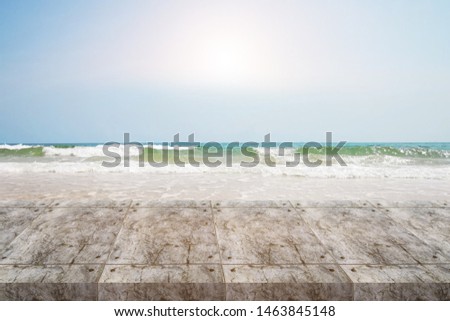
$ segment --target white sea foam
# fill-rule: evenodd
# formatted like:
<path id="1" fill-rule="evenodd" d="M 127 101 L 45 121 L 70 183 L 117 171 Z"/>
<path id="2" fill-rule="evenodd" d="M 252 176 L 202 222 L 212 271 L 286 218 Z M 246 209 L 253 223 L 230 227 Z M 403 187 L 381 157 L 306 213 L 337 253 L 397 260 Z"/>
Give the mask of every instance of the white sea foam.
<path id="1" fill-rule="evenodd" d="M 35 147 L 39 147 L 41 146 L 33 145 L 28 145 L 18 144 L 12 145 L 6 144 L 2 144 L 1 146 L 0 144 L 0 149 L 13 150 L 18 150 L 31 148 Z"/>
<path id="2" fill-rule="evenodd" d="M 82 158 L 101 157 L 105 157 L 103 150 L 103 145 L 96 146 L 80 146 L 65 148 L 57 148 L 52 146 L 43 148 L 45 156 L 52 157 L 77 157 Z M 125 147 L 122 144 L 118 147 L 109 146 L 109 151 L 116 153 L 122 157 L 124 156 Z M 139 156 L 139 150 L 134 147 L 129 147 L 129 156 Z"/>
<path id="3" fill-rule="evenodd" d="M 58 148 L 51 146 L 42 148 L 46 156 L 50 156 L 79 157 L 83 158 L 98 157 L 105 157 L 103 150 L 103 145 L 99 145 L 95 146 L 79 146 L 64 148 Z M 109 146 L 108 149 L 110 152 L 117 153 L 120 157 L 124 157 L 125 153 L 125 145 L 121 145 L 117 147 L 115 146 Z M 142 152 L 135 146 L 130 145 L 129 147 L 128 155 L 132 157 L 136 157 Z M 173 150 L 175 147 L 159 145 L 156 144 L 151 147 L 156 150 L 160 150 L 164 149 Z M 179 150 L 187 150 L 189 147 L 179 147 Z M 144 149 L 148 146 L 144 145 Z"/>
<path id="4" fill-rule="evenodd" d="M 216 168 L 212 168 L 202 165 L 195 167 L 188 164 L 183 168 L 172 164 L 162 167 L 155 167 L 145 162 L 141 168 L 138 161 L 140 149 L 130 146 L 129 152 L 130 158 L 130 167 L 125 167 L 123 162 L 113 168 L 102 166 L 102 161 L 112 162 L 115 158 L 104 156 L 103 145 L 93 146 L 78 146 L 62 148 L 51 146 L 9 145 L 0 145 L 0 149 L 6 150 L 4 157 L 0 157 L 0 172 L 11 173 L 105 173 L 229 173 L 239 174 L 254 173 L 263 176 L 286 176 L 312 178 L 340 178 L 344 179 L 363 178 L 402 178 L 413 179 L 417 178 L 432 179 L 450 179 L 450 160 L 446 155 L 450 152 L 446 150 L 439 151 L 438 157 L 400 157 L 379 153 L 383 149 L 378 149 L 376 153 L 358 156 L 342 155 L 347 166 L 340 166 L 335 160 L 332 167 L 324 166 L 325 155 L 315 154 L 310 155 L 312 161 L 321 160 L 323 164 L 317 167 L 308 167 L 301 162 L 296 167 L 287 167 L 285 162 L 294 160 L 294 149 L 285 149 L 285 155 L 281 157 L 276 149 L 271 150 L 271 158 L 275 160 L 277 166 L 271 167 L 264 164 L 264 148 L 256 148 L 260 158 L 260 164 L 255 167 L 241 167 L 239 162 L 253 160 L 240 154 L 234 155 L 233 167 L 225 166 L 225 158 L 220 158 L 222 165 Z M 16 155 L 15 151 L 29 148 L 42 148 L 44 156 L 38 153 L 29 155 Z M 125 149 L 124 144 L 117 147 L 110 146 L 109 150 L 115 153 L 123 160 Z M 167 147 L 162 145 L 153 145 L 154 149 L 160 150 Z M 397 149 L 401 152 L 407 154 L 408 150 Z M 183 146 L 183 150 L 188 148 Z"/>
<path id="5" fill-rule="evenodd" d="M 450 179 L 450 167 L 446 166 L 367 166 L 352 164 L 345 167 L 337 165 L 329 167 L 324 166 L 314 167 L 307 167 L 302 164 L 296 167 L 288 168 L 279 166 L 277 167 L 269 167 L 265 165 L 261 165 L 251 168 L 240 167 L 237 163 L 232 167 L 220 166 L 216 168 L 212 168 L 202 165 L 199 167 L 188 165 L 181 167 L 172 164 L 161 168 L 154 167 L 147 164 L 143 167 L 138 167 L 138 162 L 130 161 L 130 167 L 124 167 L 123 164 L 113 168 L 102 167 L 100 162 L 73 162 L 69 161 L 63 162 L 57 162 L 0 162 L 0 172 L 11 173 L 79 173 L 100 172 L 161 173 L 243 173 L 241 174 L 252 173 L 267 176 L 277 175 L 286 176 L 293 176 L 309 178 L 340 178 L 344 179 L 367 178 L 404 178 L 413 179 L 417 178 L 434 179 Z"/>

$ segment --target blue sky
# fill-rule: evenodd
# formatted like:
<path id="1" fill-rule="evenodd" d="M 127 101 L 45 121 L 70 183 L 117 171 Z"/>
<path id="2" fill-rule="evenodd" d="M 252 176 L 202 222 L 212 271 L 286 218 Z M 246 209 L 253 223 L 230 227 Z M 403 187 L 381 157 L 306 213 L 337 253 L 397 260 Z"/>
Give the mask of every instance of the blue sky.
<path id="1" fill-rule="evenodd" d="M 119 139 L 128 131 L 133 139 L 143 141 L 168 141 L 178 132 L 184 137 L 193 132 L 200 141 L 261 140 L 267 132 L 277 141 L 324 140 L 326 131 L 333 131 L 335 138 L 350 141 L 450 141 L 450 35 L 450 2 L 445 1 L 74 1 L 0 1 L 0 143 L 39 142 L 99 142 Z"/>

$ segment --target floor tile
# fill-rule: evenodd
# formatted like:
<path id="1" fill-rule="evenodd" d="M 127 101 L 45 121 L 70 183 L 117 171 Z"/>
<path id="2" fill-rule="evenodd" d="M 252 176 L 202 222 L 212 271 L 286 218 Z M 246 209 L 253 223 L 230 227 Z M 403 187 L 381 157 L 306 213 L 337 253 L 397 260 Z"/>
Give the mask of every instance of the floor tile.
<path id="1" fill-rule="evenodd" d="M 370 207 L 374 207 L 370 202 L 362 200 L 354 200 L 326 201 L 322 201 L 302 200 L 291 200 L 292 205 L 296 208 L 343 208 L 350 207 L 348 208 Z"/>
<path id="2" fill-rule="evenodd" d="M 208 265 L 159 265 L 155 266 L 137 265 L 107 265 L 101 278 L 99 284 L 99 300 L 225 300 L 225 285 L 223 281 L 223 275 L 221 266 L 210 264 Z"/>
<path id="3" fill-rule="evenodd" d="M 428 263 L 446 263 L 448 259 L 439 249 L 426 244 L 413 234 L 397 223 L 380 210 L 365 208 L 341 208 L 318 209 L 304 209 L 300 212 L 302 216 L 339 264 L 405 264 Z"/>
<path id="4" fill-rule="evenodd" d="M 210 209 L 194 208 L 142 208 L 131 210 L 118 237 L 108 262 L 112 264 L 177 264 L 220 263 L 220 259 L 212 216 Z"/>
<path id="5" fill-rule="evenodd" d="M 60 264 L 83 263 L 104 263 L 109 255 L 114 241 L 121 227 L 127 209 L 87 208 L 57 208 L 55 209 L 48 209 L 43 213 L 1 252 L 0 264 Z"/>
<path id="6" fill-rule="evenodd" d="M 215 208 L 277 208 L 292 207 L 289 201 L 285 200 L 278 200 L 256 201 L 234 200 L 222 200 L 220 201 L 212 201 L 212 206 Z"/>
<path id="7" fill-rule="evenodd" d="M 145 207 L 154 208 L 198 208 L 196 207 L 203 208 L 210 208 L 211 204 L 210 201 L 204 200 L 205 201 L 185 200 L 133 200 L 131 206 L 134 208 L 147 208 Z"/>
<path id="8" fill-rule="evenodd" d="M 275 265 L 270 266 L 252 265 L 224 265 L 225 280 L 227 283 L 227 300 L 336 300 L 351 300 L 353 297 L 353 289 L 350 280 L 338 265 L 325 265 Z"/>
<path id="9" fill-rule="evenodd" d="M 128 208 L 132 200 L 124 200 L 120 201 L 110 200 L 89 200 L 85 201 L 69 200 L 54 200 L 50 205 L 50 207 L 55 208 L 62 208 L 66 207 L 71 208 Z"/>
<path id="10" fill-rule="evenodd" d="M 447 203 L 448 202 L 442 201 L 413 201 L 415 200 L 403 201 L 381 200 L 372 200 L 371 202 L 374 206 L 384 208 L 426 208 L 441 207 L 445 207 Z"/>
<path id="11" fill-rule="evenodd" d="M 0 208 L 3 207 L 31 207 L 35 208 L 36 207 L 40 208 L 49 206 L 52 202 L 52 200 L 41 200 L 37 201 L 29 200 L 0 200 Z"/>
<path id="12" fill-rule="evenodd" d="M 444 272 L 440 271 L 440 267 L 433 266 L 407 265 L 343 265 L 342 267 L 354 284 L 354 300 L 450 300 L 450 280 L 445 283 L 442 279 Z"/>
<path id="13" fill-rule="evenodd" d="M 217 229 L 217 235 L 224 264 L 270 264 L 331 263 L 335 262 L 325 248 L 300 216 L 294 209 L 274 208 L 225 208 L 214 210 L 215 221 Z"/>
<path id="14" fill-rule="evenodd" d="M 32 221 L 38 217 L 42 213 L 43 209 L 41 208 L 0 208 L 0 254 L 4 249 L 9 244 L 32 223 Z"/>
<path id="15" fill-rule="evenodd" d="M 100 277 L 103 267 L 102 265 L 91 265 L 50 265 L 38 266 L 22 265 L 18 266 L 6 265 L 0 265 L 0 300 L 97 300 L 97 283 Z"/>
<path id="16" fill-rule="evenodd" d="M 446 262 L 450 262 L 450 208 L 390 208 L 383 210 L 390 218 L 405 228 L 420 239 L 422 241 L 432 246 L 436 252 L 431 255 L 433 259 L 438 260 L 440 256 L 446 258 Z"/>

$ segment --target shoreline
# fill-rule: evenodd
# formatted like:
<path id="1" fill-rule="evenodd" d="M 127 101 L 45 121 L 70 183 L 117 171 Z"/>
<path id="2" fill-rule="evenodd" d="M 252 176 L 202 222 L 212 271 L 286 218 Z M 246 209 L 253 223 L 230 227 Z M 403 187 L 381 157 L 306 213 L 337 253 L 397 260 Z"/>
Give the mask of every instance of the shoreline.
<path id="1" fill-rule="evenodd" d="M 307 178 L 294 176 L 227 173 L 69 173 L 0 173 L 0 194 L 2 200 L 60 199 L 68 198 L 82 200 L 106 199 L 123 200 L 134 198 L 153 200 L 201 200 L 205 199 L 216 200 L 275 200 L 298 199 L 319 201 L 334 200 L 360 200 L 367 199 L 405 201 L 450 200 L 450 180 L 440 179 L 354 178 Z"/>

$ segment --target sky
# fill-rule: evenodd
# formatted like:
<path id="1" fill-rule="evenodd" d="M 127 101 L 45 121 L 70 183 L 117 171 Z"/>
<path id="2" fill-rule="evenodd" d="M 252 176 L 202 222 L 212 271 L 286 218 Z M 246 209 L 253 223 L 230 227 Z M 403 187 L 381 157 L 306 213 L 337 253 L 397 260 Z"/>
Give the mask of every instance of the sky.
<path id="1" fill-rule="evenodd" d="M 177 132 L 184 140 L 192 132 L 199 141 L 261 140 L 269 132 L 275 141 L 325 141 L 325 132 L 332 131 L 335 139 L 358 142 L 450 142 L 450 2 L 405 0 L 377 1 L 263 1 L 168 0 L 162 1 L 22 1 L 0 0 L 0 143 L 44 143 L 120 141 L 126 131 L 137 141 L 171 141 Z"/>

